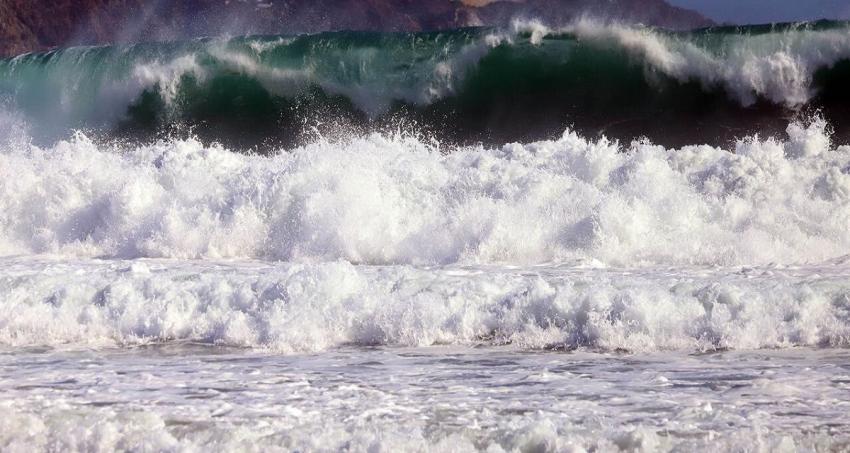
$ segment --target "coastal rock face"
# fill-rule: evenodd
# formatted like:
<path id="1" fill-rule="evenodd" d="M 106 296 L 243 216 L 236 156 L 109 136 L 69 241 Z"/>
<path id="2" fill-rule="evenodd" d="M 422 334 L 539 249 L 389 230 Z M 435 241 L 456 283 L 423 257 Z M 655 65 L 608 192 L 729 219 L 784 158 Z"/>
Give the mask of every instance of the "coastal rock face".
<path id="1" fill-rule="evenodd" d="M 176 39 L 226 34 L 303 33 L 338 30 L 419 31 L 483 25 L 504 25 L 517 18 L 536 18 L 554 26 L 583 14 L 675 29 L 685 29 L 711 25 L 711 21 L 694 12 L 671 6 L 663 0 L 508 0 L 495 1 L 473 0 L 278 0 L 186 0 L 178 2 L 154 0 L 54 0 L 48 3 L 29 0 L 0 0 L 0 54 L 8 56 L 30 51 L 43 50 L 65 45 Z"/>

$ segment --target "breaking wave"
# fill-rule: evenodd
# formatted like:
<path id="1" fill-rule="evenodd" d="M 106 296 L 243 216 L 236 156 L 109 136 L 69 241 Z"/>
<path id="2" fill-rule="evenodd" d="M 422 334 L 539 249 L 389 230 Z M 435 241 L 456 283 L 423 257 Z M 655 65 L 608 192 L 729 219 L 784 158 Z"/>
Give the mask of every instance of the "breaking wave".
<path id="1" fill-rule="evenodd" d="M 849 345 L 850 153 L 842 132 L 850 50 L 846 23 L 712 29 L 680 34 L 581 21 L 561 31 L 527 23 L 510 32 L 473 29 L 431 34 L 340 33 L 300 37 L 262 37 L 63 50 L 0 62 L 0 88 L 7 102 L 0 115 L 0 346 L 123 345 L 165 341 L 209 343 L 290 352 L 319 351 L 346 345 L 512 344 L 520 347 L 642 351 Z M 237 137 L 288 138 L 251 151 L 227 139 L 230 130 Z M 518 142 L 498 139 L 541 135 L 541 124 L 560 132 Z M 744 125 L 719 141 L 730 122 Z M 168 124 L 189 124 L 189 132 L 171 130 Z M 346 135 L 324 135 L 323 124 Z"/>
<path id="2" fill-rule="evenodd" d="M 296 261 L 345 260 L 355 263 L 432 265 L 513 263 L 582 262 L 616 266 L 671 265 L 747 265 L 775 263 L 816 263 L 846 255 L 850 244 L 850 146 L 833 146 L 825 121 L 788 125 L 786 139 L 748 137 L 729 150 L 705 145 L 672 150 L 643 141 L 624 145 L 604 139 L 590 141 L 568 130 L 560 139 L 492 148 L 482 146 L 446 148 L 410 135 L 369 135 L 344 141 L 319 141 L 306 146 L 270 155 L 246 155 L 190 139 L 167 139 L 148 145 L 101 145 L 81 134 L 43 149 L 16 135 L 0 151 L 0 255 L 50 254 L 118 258 L 241 258 Z"/>
<path id="3" fill-rule="evenodd" d="M 672 150 L 643 141 L 624 145 L 604 139 L 590 141 L 568 130 L 560 139 L 523 144 L 446 148 L 410 135 L 369 135 L 344 141 L 320 140 L 307 146 L 266 155 L 238 153 L 190 139 L 167 139 L 148 145 L 102 145 L 81 134 L 46 148 L 31 144 L 24 129 L 10 126 L 0 153 L 0 301 L 0 345 L 127 345 L 182 341 L 296 352 L 319 351 L 346 345 L 512 344 L 520 347 L 642 351 L 849 345 L 847 253 L 850 247 L 850 147 L 833 145 L 824 120 L 789 124 L 785 139 L 744 138 L 731 151 L 706 145 Z"/>
<path id="4" fill-rule="evenodd" d="M 373 131 L 407 120 L 458 143 L 524 141 L 557 135 L 567 124 L 586 136 L 602 133 L 622 140 L 645 136 L 660 144 L 679 145 L 707 142 L 718 145 L 757 132 L 779 133 L 796 111 L 820 109 L 844 138 L 844 119 L 849 117 L 850 35 L 846 22 L 832 22 L 717 28 L 682 33 L 581 21 L 554 31 L 533 22 L 516 24 L 513 30 L 466 29 L 439 33 L 399 34 L 344 32 L 292 37 L 270 36 L 122 46 L 75 48 L 21 56 L 0 62 L 0 96 L 13 109 L 40 126 L 37 136 L 49 141 L 66 136 L 69 129 L 80 128 L 147 138 L 178 123 L 210 141 L 232 142 L 249 147 L 271 141 L 288 146 L 311 141 L 304 138 L 318 125 L 343 125 Z"/>

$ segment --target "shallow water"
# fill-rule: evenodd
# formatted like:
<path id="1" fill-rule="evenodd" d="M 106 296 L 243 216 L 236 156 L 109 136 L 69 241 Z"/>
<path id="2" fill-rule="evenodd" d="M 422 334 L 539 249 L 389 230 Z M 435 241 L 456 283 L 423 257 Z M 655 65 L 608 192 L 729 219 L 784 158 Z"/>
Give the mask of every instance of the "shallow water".
<path id="1" fill-rule="evenodd" d="M 842 451 L 850 448 L 850 352 L 847 348 L 847 298 L 850 269 L 842 260 L 814 266 L 600 268 L 573 266 L 355 266 L 345 262 L 304 264 L 253 261 L 107 260 L 33 256 L 2 259 L 0 293 L 8 311 L 0 317 L 0 411 L 0 446 L 5 451 L 180 451 L 237 450 L 260 451 Z"/>
<path id="2" fill-rule="evenodd" d="M 76 449 L 85 450 L 138 449 L 193 451 L 234 449 L 299 451 L 502 450 L 541 451 L 625 450 L 840 451 L 850 447 L 850 352 L 845 350 L 799 349 L 704 354 L 660 353 L 631 355 L 581 352 L 530 351 L 511 347 L 343 348 L 316 354 L 287 356 L 184 343 L 126 349 L 62 351 L 53 349 L 5 350 L 0 359 L 0 406 L 6 414 L 0 422 L 0 440 L 6 451 L 22 451 L 37 447 L 55 450 Z"/>

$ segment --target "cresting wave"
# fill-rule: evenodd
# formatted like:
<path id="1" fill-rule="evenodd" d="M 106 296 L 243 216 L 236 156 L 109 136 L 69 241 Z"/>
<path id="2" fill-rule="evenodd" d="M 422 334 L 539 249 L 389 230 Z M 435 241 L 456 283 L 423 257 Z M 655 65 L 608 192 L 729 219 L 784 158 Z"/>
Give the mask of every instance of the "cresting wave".
<path id="1" fill-rule="evenodd" d="M 304 142 L 316 125 L 332 129 L 343 125 L 363 132 L 413 122 L 449 140 L 461 143 L 523 141 L 556 135 L 568 124 L 588 137 L 598 133 L 627 140 L 645 135 L 657 143 L 679 146 L 707 141 L 718 144 L 756 132 L 778 133 L 799 109 L 819 109 L 836 125 L 838 136 L 846 137 L 843 119 L 850 118 L 850 59 L 850 29 L 845 22 L 828 22 L 710 29 L 681 33 L 608 24 L 586 20 L 552 31 L 535 22 L 517 24 L 513 31 L 474 29 L 419 34 L 333 33 L 294 37 L 252 37 L 198 40 L 189 42 L 67 49 L 41 54 L 31 54 L 0 62 L 0 93 L 9 107 L 40 126 L 36 135 L 46 143 L 65 136 L 70 128 L 92 129 L 125 136 L 149 138 L 177 123 L 188 126 L 200 137 L 246 147 L 271 142 L 288 146 Z"/>

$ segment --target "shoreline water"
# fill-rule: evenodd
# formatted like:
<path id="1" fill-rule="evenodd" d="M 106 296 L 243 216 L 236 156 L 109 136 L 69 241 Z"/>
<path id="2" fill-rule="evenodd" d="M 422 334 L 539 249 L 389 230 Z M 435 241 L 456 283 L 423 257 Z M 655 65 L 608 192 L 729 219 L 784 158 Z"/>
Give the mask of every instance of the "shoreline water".
<path id="1" fill-rule="evenodd" d="M 850 427 L 845 418 L 850 371 L 847 350 L 813 349 L 772 350 L 694 355 L 663 353 L 640 355 L 535 352 L 502 348 L 348 348 L 303 356 L 249 354 L 210 347 L 184 349 L 160 346 L 152 348 L 69 352 L 5 352 L 0 355 L 0 406 L 4 411 L 0 441 L 7 451 L 50 449 L 98 451 L 145 448 L 184 451 L 209 448 L 222 449 L 327 451 L 348 450 L 507 451 L 534 449 L 545 451 L 636 451 L 797 450 L 838 451 L 849 446 Z"/>

